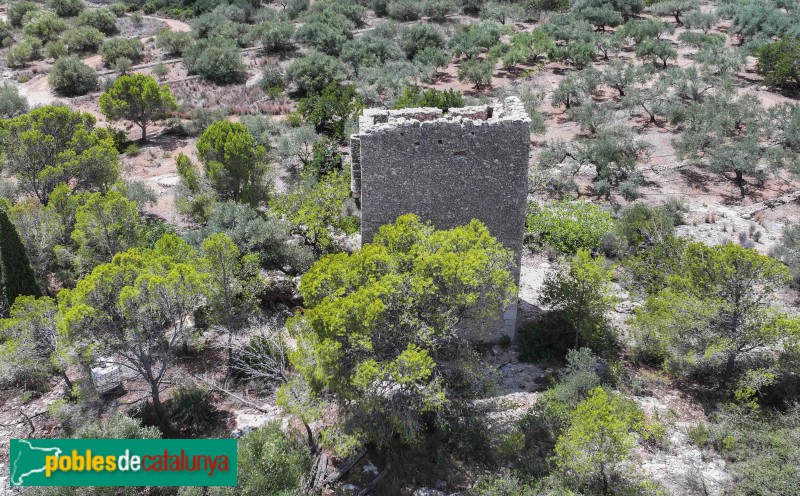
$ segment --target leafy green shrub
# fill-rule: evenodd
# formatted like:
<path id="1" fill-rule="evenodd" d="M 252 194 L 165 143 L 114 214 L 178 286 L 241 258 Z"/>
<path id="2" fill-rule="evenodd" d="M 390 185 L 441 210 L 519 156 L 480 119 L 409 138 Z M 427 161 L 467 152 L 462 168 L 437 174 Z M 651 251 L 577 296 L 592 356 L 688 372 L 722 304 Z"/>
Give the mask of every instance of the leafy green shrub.
<path id="1" fill-rule="evenodd" d="M 256 205 L 264 198 L 268 191 L 264 148 L 256 145 L 246 126 L 240 123 L 234 123 L 224 120 L 212 124 L 205 130 L 197 143 L 198 156 L 203 164 L 206 172 L 206 177 L 221 199 L 231 199 L 250 203 Z"/>
<path id="2" fill-rule="evenodd" d="M 773 306 L 776 292 L 789 280 L 788 269 L 775 259 L 730 242 L 724 245 L 710 247 L 700 243 L 692 243 L 685 249 L 681 270 L 671 275 L 666 288 L 648 298 L 644 306 L 638 309 L 632 322 L 636 342 L 658 358 L 663 358 L 668 370 L 716 387 L 716 391 L 730 392 L 734 389 L 752 389 L 752 381 L 764 371 L 771 377 L 757 386 L 756 390 L 774 381 L 774 371 L 769 371 L 778 365 L 779 358 L 791 354 L 795 347 L 794 340 L 799 333 L 800 321 Z M 749 383 L 737 385 L 737 380 Z"/>
<path id="3" fill-rule="evenodd" d="M 138 156 L 141 152 L 141 150 L 139 146 L 135 144 L 130 144 L 130 145 L 126 147 L 124 153 L 129 156 Z"/>
<path id="4" fill-rule="evenodd" d="M 221 46 L 209 46 L 200 53 L 195 62 L 193 68 L 193 72 L 199 75 L 204 79 L 219 84 L 231 84 L 243 82 L 247 77 L 246 67 L 242 59 L 239 49 L 231 45 L 225 45 Z"/>
<path id="5" fill-rule="evenodd" d="M 54 91 L 65 96 L 76 96 L 83 95 L 93 90 L 97 87 L 98 76 L 95 70 L 85 64 L 75 57 L 62 57 L 57 60 L 52 69 L 49 75 L 49 82 Z"/>
<path id="6" fill-rule="evenodd" d="M 58 16 L 63 17 L 73 17 L 79 14 L 84 8 L 84 0 L 48 0 L 48 6 L 55 11 Z"/>
<path id="7" fill-rule="evenodd" d="M 19 91 L 17 87 L 11 84 L 3 83 L 0 87 L 0 118 L 5 119 L 15 117 L 28 112 L 29 106 L 26 98 L 19 95 Z"/>
<path id="8" fill-rule="evenodd" d="M 311 19 L 294 32 L 294 39 L 299 42 L 303 43 L 314 49 L 332 56 L 338 56 L 348 39 L 347 31 L 345 26 L 352 26 L 352 24 L 342 16 L 335 16 L 332 18 L 320 18 L 318 14 L 315 19 Z"/>
<path id="9" fill-rule="evenodd" d="M 800 225 L 790 225 L 785 227 L 778 243 L 772 251 L 771 254 L 787 265 L 792 276 L 793 283 L 796 285 L 800 284 Z"/>
<path id="10" fill-rule="evenodd" d="M 531 210 L 526 219 L 526 228 L 528 241 L 538 247 L 551 246 L 562 253 L 571 254 L 582 248 L 590 250 L 598 250 L 602 243 L 603 236 L 614 229 L 614 223 L 611 215 L 600 207 L 586 202 L 571 202 L 566 200 L 560 203 L 552 203 L 544 205 L 531 205 Z"/>
<path id="11" fill-rule="evenodd" d="M 656 243 L 639 250 L 623 259 L 621 264 L 624 270 L 622 280 L 627 287 L 637 293 L 645 295 L 653 295 L 667 287 L 670 276 L 679 274 L 683 271 L 684 257 L 688 241 L 681 237 L 669 236 L 661 239 Z"/>
<path id="12" fill-rule="evenodd" d="M 480 21 L 478 23 L 460 26 L 450 40 L 450 47 L 455 55 L 464 55 L 468 57 L 474 57 L 480 53 L 487 51 L 500 42 L 499 41 L 502 31 L 502 27 L 497 23 L 493 21 Z"/>
<path id="13" fill-rule="evenodd" d="M 287 243 L 290 236 L 290 229 L 287 223 L 273 216 L 265 216 L 249 205 L 230 201 L 218 203 L 212 210 L 204 228 L 189 233 L 186 238 L 197 247 L 201 246 L 204 239 L 214 234 L 223 233 L 230 237 L 243 254 L 258 253 L 262 268 L 284 270 L 292 273 L 302 273 L 313 262 L 313 255 L 308 247 Z"/>
<path id="14" fill-rule="evenodd" d="M 13 28 L 10 23 L 0 19 L 0 47 L 6 47 L 10 45 L 14 42 L 13 33 Z"/>
<path id="15" fill-rule="evenodd" d="M 682 212 L 678 209 L 682 206 L 674 204 L 661 207 L 651 207 L 643 203 L 637 202 L 625 208 L 616 223 L 616 231 L 628 246 L 635 250 L 660 243 L 673 236 L 675 226 L 682 223 Z"/>
<path id="16" fill-rule="evenodd" d="M 296 84 L 300 92 L 305 93 L 323 91 L 327 86 L 333 82 L 339 82 L 345 79 L 347 75 L 347 71 L 343 63 L 335 58 L 315 50 L 310 50 L 304 57 L 295 59 L 286 71 L 286 80 Z"/>
<path id="17" fill-rule="evenodd" d="M 44 48 L 44 53 L 46 58 L 54 59 L 54 60 L 67 55 L 68 53 L 68 49 L 66 45 L 60 40 L 55 40 L 47 43 Z"/>
<path id="18" fill-rule="evenodd" d="M 15 27 L 21 27 L 23 23 L 23 19 L 28 13 L 36 11 L 40 9 L 39 5 L 33 2 L 27 1 L 19 1 L 15 2 L 9 2 L 7 14 L 9 23 Z"/>
<path id="19" fill-rule="evenodd" d="M 266 65 L 263 70 L 261 79 L 259 81 L 259 86 L 265 93 L 274 98 L 280 95 L 285 90 L 285 77 L 277 65 Z"/>
<path id="20" fill-rule="evenodd" d="M 580 248 L 568 264 L 561 267 L 555 272 L 548 274 L 543 283 L 540 302 L 561 315 L 569 325 L 562 330 L 574 337 L 574 348 L 582 343 L 600 351 L 606 351 L 614 345 L 613 337 L 610 333 L 606 315 L 618 301 L 612 290 L 610 283 L 614 272 L 607 267 L 604 257 L 593 258 L 586 249 Z"/>
<path id="21" fill-rule="evenodd" d="M 121 2 L 116 2 L 116 3 L 109 4 L 107 8 L 118 17 L 124 17 L 129 10 L 129 4 Z M 131 10 L 133 7 L 131 5 Z"/>
<path id="22" fill-rule="evenodd" d="M 391 18 L 400 21 L 412 21 L 420 18 L 421 11 L 421 4 L 416 0 L 388 0 L 386 6 L 386 13 Z"/>
<path id="23" fill-rule="evenodd" d="M 726 459 L 730 472 L 738 475 L 726 492 L 735 496 L 758 495 L 798 495 L 797 481 L 800 477 L 800 406 L 796 405 L 784 413 L 768 412 L 756 416 L 748 415 L 732 415 L 725 419 L 721 418 L 707 427 L 707 434 L 698 437 L 700 441 L 707 439 L 705 444 L 713 447 Z"/>
<path id="24" fill-rule="evenodd" d="M 482 60 L 475 57 L 471 57 L 460 65 L 458 72 L 458 77 L 459 81 L 472 83 L 477 88 L 490 86 L 492 77 L 495 67 L 495 59 L 488 57 Z"/>
<path id="25" fill-rule="evenodd" d="M 245 32 L 246 26 L 232 21 L 226 18 L 218 12 L 211 12 L 196 18 L 192 23 L 192 29 L 199 38 L 223 38 L 238 43 Z"/>
<path id="26" fill-rule="evenodd" d="M 29 61 L 33 59 L 35 52 L 33 47 L 30 43 L 23 41 L 11 47 L 6 56 L 6 62 L 9 67 L 16 68 L 25 67 Z"/>
<path id="27" fill-rule="evenodd" d="M 609 393 L 599 386 L 588 393 L 588 397 L 580 403 L 569 415 L 567 426 L 559 437 L 555 449 L 555 464 L 570 481 L 570 485 L 578 490 L 587 489 L 601 490 L 604 494 L 646 494 L 655 488 L 652 484 L 642 483 L 635 475 L 627 462 L 633 458 L 632 450 L 636 445 L 636 434 L 645 437 L 649 436 L 647 418 L 636 402 L 619 394 Z"/>
<path id="28" fill-rule="evenodd" d="M 45 42 L 55 39 L 67 28 L 67 24 L 54 13 L 49 11 L 34 11 L 25 15 L 23 22 L 24 26 L 23 31 L 26 36 L 34 36 Z"/>
<path id="29" fill-rule="evenodd" d="M 303 173 L 319 179 L 332 172 L 343 170 L 343 157 L 337 148 L 337 143 L 329 138 L 316 141 L 313 145 L 311 158 L 308 163 L 303 166 Z"/>
<path id="30" fill-rule="evenodd" d="M 800 40 L 793 36 L 770 43 L 765 44 L 756 51 L 758 59 L 756 70 L 758 74 L 764 76 L 764 82 L 768 85 L 778 87 L 785 87 L 800 86 Z"/>
<path id="31" fill-rule="evenodd" d="M 445 112 L 452 108 L 459 108 L 464 106 L 464 101 L 463 97 L 460 93 L 453 90 L 440 91 L 435 89 L 428 89 L 424 90 L 418 86 L 412 85 L 405 88 L 402 95 L 396 100 L 393 108 L 397 109 L 421 107 L 429 107 L 438 108 Z"/>
<path id="32" fill-rule="evenodd" d="M 75 438 L 82 439 L 102 438 L 105 439 L 159 439 L 161 435 L 157 428 L 142 426 L 139 421 L 124 414 L 118 413 L 106 420 L 99 420 L 88 423 L 77 430 Z"/>
<path id="33" fill-rule="evenodd" d="M 117 33 L 117 25 L 116 27 L 117 16 L 107 8 L 102 7 L 100 8 L 85 10 L 78 15 L 77 20 L 77 24 L 95 27 L 107 35 L 111 35 Z"/>
<path id="34" fill-rule="evenodd" d="M 178 430 L 177 435 L 188 438 L 207 437 L 221 426 L 224 419 L 224 412 L 220 411 L 214 404 L 213 394 L 206 389 L 198 387 L 180 387 L 174 391 L 167 403 L 168 412 L 173 426 Z"/>
<path id="35" fill-rule="evenodd" d="M 335 83 L 331 83 L 320 93 L 313 92 L 298 101 L 297 112 L 302 115 L 305 121 L 315 126 L 317 132 L 325 133 L 335 140 L 342 141 L 344 137 L 344 129 L 347 121 L 359 115 L 364 106 L 353 85 L 347 85 L 341 86 Z"/>
<path id="36" fill-rule="evenodd" d="M 135 38 L 113 38 L 105 41 L 102 45 L 100 52 L 104 64 L 108 67 L 112 67 L 121 59 L 127 59 L 134 63 L 139 62 L 142 56 L 144 47 L 141 41 Z"/>
<path id="37" fill-rule="evenodd" d="M 289 22 L 274 21 L 262 24 L 259 28 L 259 38 L 264 48 L 268 52 L 278 52 L 283 51 L 291 47 L 291 40 L 294 34 L 295 29 L 293 24 Z"/>
<path id="38" fill-rule="evenodd" d="M 293 20 L 297 18 L 302 13 L 306 11 L 310 4 L 310 0 L 287 0 L 286 6 L 284 10 L 288 18 Z"/>
<path id="39" fill-rule="evenodd" d="M 269 494 L 293 494 L 300 488 L 304 478 L 311 467 L 311 456 L 308 448 L 296 439 L 282 432 L 279 422 L 272 422 L 252 432 L 241 438 L 238 451 L 238 477 L 237 492 L 242 496 L 261 496 Z"/>
<path id="40" fill-rule="evenodd" d="M 192 37 L 190 33 L 181 32 L 166 30 L 161 30 L 157 35 L 156 40 L 157 46 L 165 51 L 165 55 L 177 57 L 183 55 L 184 51 L 192 44 Z"/>
<path id="41" fill-rule="evenodd" d="M 390 61 L 403 59 L 404 55 L 395 39 L 396 31 L 392 26 L 385 26 L 356 39 L 348 40 L 344 45 L 340 56 L 341 60 L 350 64 L 357 73 L 368 67 L 379 67 Z"/>
<path id="42" fill-rule="evenodd" d="M 500 495 L 529 496 L 537 496 L 542 494 L 539 489 L 522 481 L 507 470 L 504 470 L 499 473 L 492 475 L 483 475 L 478 478 L 473 488 L 466 493 L 467 496 L 496 496 Z"/>
<path id="43" fill-rule="evenodd" d="M 428 24 L 412 24 L 404 29 L 401 34 L 400 45 L 409 60 L 413 60 L 417 54 L 428 48 L 444 49 L 446 46 L 446 39 L 440 30 L 433 26 Z"/>
<path id="44" fill-rule="evenodd" d="M 103 43 L 104 37 L 103 33 L 97 28 L 90 26 L 80 26 L 70 30 L 63 36 L 63 41 L 69 48 L 70 52 L 87 53 L 92 53 L 97 51 Z"/>

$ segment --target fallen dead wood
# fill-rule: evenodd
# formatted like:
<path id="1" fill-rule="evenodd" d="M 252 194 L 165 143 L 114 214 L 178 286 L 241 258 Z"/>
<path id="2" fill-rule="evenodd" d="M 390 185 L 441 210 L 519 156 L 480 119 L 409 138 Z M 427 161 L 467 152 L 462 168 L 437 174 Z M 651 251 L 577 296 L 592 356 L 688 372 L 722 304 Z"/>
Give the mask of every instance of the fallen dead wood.
<path id="1" fill-rule="evenodd" d="M 329 476 L 323 481 L 322 485 L 328 485 L 334 483 L 338 481 L 362 458 L 366 455 L 367 450 L 365 449 L 361 451 L 361 452 L 345 461 L 334 473 Z"/>
<path id="2" fill-rule="evenodd" d="M 240 402 L 265 414 L 269 414 L 274 413 L 254 403 L 232 392 L 221 387 L 202 377 L 192 374 L 192 377 L 202 382 L 210 387 L 215 390 L 223 393 L 235 399 Z"/>
<path id="3" fill-rule="evenodd" d="M 796 190 L 776 198 L 767 200 L 744 207 L 739 209 L 740 215 L 745 219 L 749 219 L 759 212 L 767 209 L 771 209 L 778 206 L 798 201 L 800 198 L 800 190 Z"/>

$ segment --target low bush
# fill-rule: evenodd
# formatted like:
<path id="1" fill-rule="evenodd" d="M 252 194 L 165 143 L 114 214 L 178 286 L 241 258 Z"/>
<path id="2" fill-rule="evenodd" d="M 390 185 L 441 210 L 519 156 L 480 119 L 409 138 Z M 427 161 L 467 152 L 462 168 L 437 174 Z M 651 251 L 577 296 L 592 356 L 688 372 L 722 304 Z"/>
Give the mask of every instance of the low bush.
<path id="1" fill-rule="evenodd" d="M 286 71 L 286 80 L 296 84 L 300 93 L 320 92 L 324 90 L 330 83 L 343 81 L 347 76 L 347 71 L 343 63 L 335 58 L 315 50 L 310 50 L 306 55 L 293 61 Z"/>
<path id="2" fill-rule="evenodd" d="M 311 456 L 309 450 L 302 442 L 281 431 L 280 422 L 275 421 L 249 433 L 240 440 L 238 455 L 238 466 L 239 472 L 237 492 L 243 496 L 260 496 L 270 494 L 295 494 L 300 488 L 311 466 Z"/>
<path id="3" fill-rule="evenodd" d="M 5 119 L 14 117 L 28 112 L 29 106 L 25 97 L 19 95 L 18 87 L 4 82 L 0 87 L 0 118 Z"/>
<path id="4" fill-rule="evenodd" d="M 9 2 L 7 13 L 8 20 L 11 25 L 15 27 L 22 27 L 24 17 L 29 13 L 40 10 L 40 6 L 34 2 L 26 1 L 17 1 L 15 2 Z"/>
<path id="5" fill-rule="evenodd" d="M 568 254 L 575 253 L 580 248 L 596 251 L 601 248 L 603 236 L 614 229 L 614 222 L 610 213 L 598 206 L 584 202 L 571 202 L 566 200 L 559 203 L 553 203 L 542 205 L 532 205 L 526 220 L 527 241 L 533 246 L 540 249 L 546 246 L 551 246 L 561 253 Z"/>
<path id="6" fill-rule="evenodd" d="M 68 53 L 68 48 L 62 41 L 56 40 L 47 43 L 44 48 L 44 53 L 45 57 L 54 60 L 67 55 Z"/>
<path id="7" fill-rule="evenodd" d="M 767 412 L 755 416 L 737 414 L 721 417 L 704 429 L 695 429 L 693 439 L 702 443 L 702 447 L 712 447 L 724 457 L 728 464 L 728 470 L 737 475 L 726 493 L 734 496 L 757 495 L 800 495 L 797 483 L 800 478 L 800 406 L 796 405 L 785 413 Z"/>
<path id="8" fill-rule="evenodd" d="M 204 79 L 219 84 L 228 84 L 241 83 L 246 79 L 247 75 L 246 67 L 242 59 L 239 49 L 231 45 L 225 45 L 223 46 L 209 46 L 198 55 L 193 67 L 193 71 Z"/>
<path id="9" fill-rule="evenodd" d="M 104 7 L 93 9 L 82 11 L 77 18 L 77 24 L 95 27 L 107 35 L 115 34 L 117 31 L 116 21 L 117 23 L 117 17 L 112 11 Z"/>
<path id="10" fill-rule="evenodd" d="M 176 432 L 180 437 L 189 438 L 207 437 L 213 432 L 220 428 L 224 423 L 225 414 L 214 406 L 213 394 L 206 389 L 198 387 L 180 387 L 173 392 L 172 396 L 167 402 L 168 414 Z"/>
<path id="11" fill-rule="evenodd" d="M 108 67 L 112 67 L 121 59 L 127 59 L 133 63 L 138 63 L 141 59 L 144 47 L 140 40 L 135 38 L 117 38 L 106 40 L 101 47 L 100 52 L 104 64 Z"/>
<path id="12" fill-rule="evenodd" d="M 55 11 L 56 14 L 61 17 L 74 17 L 81 13 L 84 8 L 84 0 L 48 0 L 48 6 Z"/>
<path id="13" fill-rule="evenodd" d="M 97 52 L 103 43 L 104 37 L 103 33 L 97 28 L 90 26 L 82 26 L 69 30 L 62 39 L 64 43 L 68 46 L 70 52 L 85 53 L 90 53 Z"/>
<path id="14" fill-rule="evenodd" d="M 623 209 L 619 218 L 616 223 L 616 232 L 629 249 L 633 251 L 660 243 L 673 236 L 675 226 L 680 225 L 683 221 L 682 206 L 674 202 L 663 206 L 654 207 L 638 202 Z"/>
<path id="15" fill-rule="evenodd" d="M 795 286 L 800 285 L 800 225 L 795 224 L 785 227 L 782 233 L 780 240 L 772 250 L 771 255 L 777 258 L 787 265 L 790 271 L 792 277 L 792 281 Z"/>
<path id="16" fill-rule="evenodd" d="M 404 90 L 402 95 L 396 100 L 393 108 L 397 109 L 421 107 L 429 107 L 438 108 L 445 112 L 452 108 L 457 108 L 464 107 L 464 99 L 461 93 L 451 90 L 440 91 L 435 89 L 428 89 L 424 90 L 417 86 L 407 86 Z"/>
<path id="17" fill-rule="evenodd" d="M 756 51 L 758 61 L 756 69 L 758 74 L 764 76 L 764 82 L 768 85 L 781 88 L 800 87 L 800 42 L 795 36 L 788 36 L 780 40 L 765 44 Z"/>
<path id="18" fill-rule="evenodd" d="M 54 13 L 49 11 L 34 11 L 25 15 L 23 21 L 24 25 L 23 30 L 24 34 L 28 36 L 34 36 L 45 42 L 57 39 L 60 34 L 67 29 L 67 24 Z"/>
<path id="19" fill-rule="evenodd" d="M 427 24 L 412 24 L 404 29 L 401 34 L 400 45 L 409 60 L 413 60 L 417 54 L 428 48 L 439 49 L 445 49 L 447 44 L 446 38 L 439 29 L 434 26 Z"/>
<path id="20" fill-rule="evenodd" d="M 291 40 L 294 33 L 294 26 L 291 22 L 274 21 L 262 24 L 259 28 L 259 38 L 263 46 L 265 51 L 273 53 L 286 50 L 292 46 Z"/>
<path id="21" fill-rule="evenodd" d="M 23 41 L 11 47 L 6 55 L 6 62 L 9 67 L 16 68 L 25 67 L 29 61 L 33 59 L 35 54 L 34 49 L 30 43 Z"/>
<path id="22" fill-rule="evenodd" d="M 13 44 L 14 40 L 13 35 L 13 28 L 10 23 L 0 20 L 0 47 L 7 47 Z"/>
<path id="23" fill-rule="evenodd" d="M 177 57 L 181 56 L 192 43 L 192 37 L 190 33 L 181 32 L 166 30 L 162 30 L 157 34 L 156 41 L 158 47 L 164 50 L 166 55 Z"/>
<path id="24" fill-rule="evenodd" d="M 49 82 L 54 91 L 65 96 L 76 96 L 83 95 L 97 88 L 98 75 L 95 70 L 85 64 L 75 57 L 62 57 L 56 61 L 49 75 Z"/>

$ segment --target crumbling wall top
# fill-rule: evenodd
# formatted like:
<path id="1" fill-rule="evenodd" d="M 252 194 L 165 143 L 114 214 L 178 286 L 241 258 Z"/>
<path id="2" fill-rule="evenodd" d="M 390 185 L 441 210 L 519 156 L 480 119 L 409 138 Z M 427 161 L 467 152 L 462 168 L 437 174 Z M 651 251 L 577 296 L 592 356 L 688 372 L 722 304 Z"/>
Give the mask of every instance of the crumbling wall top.
<path id="1" fill-rule="evenodd" d="M 523 122 L 529 125 L 530 119 L 521 101 L 516 97 L 507 97 L 502 103 L 450 109 L 448 113 L 443 113 L 441 109 L 435 108 L 409 108 L 396 110 L 374 109 L 366 109 L 359 119 L 359 134 L 365 134 L 393 129 L 408 126 L 417 126 L 424 122 L 442 122 L 466 124 L 470 123 L 479 125 L 484 123 L 491 124 L 502 122 L 514 121 Z"/>

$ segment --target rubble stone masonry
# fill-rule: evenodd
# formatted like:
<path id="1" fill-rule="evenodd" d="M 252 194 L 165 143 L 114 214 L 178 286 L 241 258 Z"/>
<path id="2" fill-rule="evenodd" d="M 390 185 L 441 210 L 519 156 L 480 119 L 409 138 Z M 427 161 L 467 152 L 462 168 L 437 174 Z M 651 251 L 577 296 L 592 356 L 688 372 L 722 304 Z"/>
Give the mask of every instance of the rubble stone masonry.
<path id="1" fill-rule="evenodd" d="M 482 221 L 494 236 L 516 254 L 515 277 L 518 281 L 525 222 L 530 136 L 530 119 L 518 98 L 509 96 L 500 104 L 451 109 L 447 114 L 436 108 L 417 108 L 397 110 L 367 109 L 359 119 L 359 133 L 351 136 L 352 168 L 351 188 L 355 197 L 360 198 L 362 215 L 362 243 L 370 242 L 381 225 L 393 223 L 401 214 L 414 213 L 421 218 L 432 222 L 436 228 L 447 229 L 468 223 L 473 218 Z M 516 319 L 516 303 L 505 314 L 505 332 L 513 335 Z"/>

